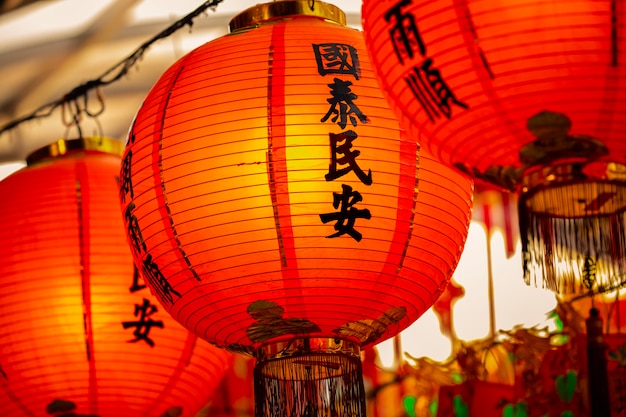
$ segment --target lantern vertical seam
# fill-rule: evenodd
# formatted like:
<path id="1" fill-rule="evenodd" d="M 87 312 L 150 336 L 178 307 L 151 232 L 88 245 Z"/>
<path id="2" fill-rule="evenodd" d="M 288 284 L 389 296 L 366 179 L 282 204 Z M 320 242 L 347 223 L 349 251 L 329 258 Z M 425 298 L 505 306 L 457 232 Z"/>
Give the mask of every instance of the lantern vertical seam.
<path id="1" fill-rule="evenodd" d="M 611 62 L 607 70 L 606 79 L 601 100 L 602 106 L 595 128 L 595 132 L 604 139 L 606 132 L 610 132 L 615 129 L 615 125 L 616 113 L 615 114 L 616 103 L 619 98 L 620 89 L 617 87 L 619 79 L 618 60 L 619 51 L 618 46 L 618 16 L 619 14 L 617 0 L 611 0 L 610 11 L 610 46 Z"/>
<path id="2" fill-rule="evenodd" d="M 406 255 L 409 248 L 412 236 L 416 212 L 416 208 L 417 200 L 419 192 L 419 176 L 417 175 L 420 165 L 419 147 L 416 152 L 415 165 L 415 177 L 413 191 L 413 198 L 411 208 L 411 215 L 410 215 L 408 231 L 403 250 L 397 267 L 396 274 L 400 273 L 403 266 Z"/>
<path id="3" fill-rule="evenodd" d="M 80 261 L 81 286 L 83 306 L 83 318 L 85 337 L 85 343 L 88 366 L 88 376 L 89 380 L 88 391 L 90 410 L 92 405 L 97 412 L 97 404 L 98 400 L 97 391 L 97 384 L 94 353 L 91 299 L 91 282 L 90 237 L 89 198 L 88 187 L 83 187 L 83 183 L 88 181 L 88 174 L 86 166 L 84 162 L 80 162 L 76 164 L 76 198 L 77 208 Z"/>
<path id="4" fill-rule="evenodd" d="M 618 65 L 618 55 L 619 51 L 618 46 L 618 19 L 617 4 L 617 0 L 611 0 L 611 38 L 612 60 L 612 66 L 617 67 Z"/>
<path id="5" fill-rule="evenodd" d="M 491 79 L 495 79 L 495 76 L 491 69 L 490 65 L 482 49 L 479 45 L 479 39 L 477 33 L 471 14 L 471 12 L 467 3 L 467 0 L 461 0 L 457 6 L 462 8 L 464 16 L 467 21 L 469 32 L 471 33 L 477 53 L 487 73 Z"/>
<path id="6" fill-rule="evenodd" d="M 479 41 L 479 37 L 468 5 L 466 0 L 454 0 L 453 4 L 461 34 L 465 41 L 464 44 L 468 52 L 469 58 L 476 69 L 481 67 L 484 68 L 491 81 L 495 79 L 495 75 L 488 64 L 487 58 L 478 45 Z M 500 97 L 495 93 L 492 82 L 487 82 L 483 76 L 477 76 L 477 82 L 481 85 L 481 90 L 495 108 L 505 108 L 506 106 L 502 105 Z M 498 115 L 510 132 L 516 132 L 515 124 L 506 112 L 499 112 Z M 434 129 L 430 133 L 430 137 L 437 137 L 443 125 L 439 125 L 439 127 Z M 477 54 L 481 64 L 477 63 L 475 57 Z M 469 45 L 474 45 L 474 48 L 470 48 Z M 477 75 L 481 73 L 477 70 Z M 522 136 L 521 141 L 525 140 Z M 431 151 L 434 148 L 430 147 Z"/>
<path id="7" fill-rule="evenodd" d="M 173 218 L 168 200 L 163 168 L 162 165 L 163 134 L 168 106 L 175 86 L 180 76 L 185 68 L 185 65 L 181 65 L 177 73 L 174 77 L 163 103 L 163 110 L 161 114 L 160 129 L 158 129 L 159 135 L 157 143 L 158 145 L 158 150 L 157 154 L 158 162 L 156 165 L 158 168 L 158 175 L 164 207 L 167 214 L 165 217 L 168 219 L 171 227 L 171 231 L 178 250 L 187 268 L 196 280 L 200 282 L 202 281 L 200 277 L 193 267 L 185 251 L 182 246 Z"/>
<path id="8" fill-rule="evenodd" d="M 267 133 L 268 149 L 267 153 L 268 175 L 268 180 L 274 218 L 274 222 L 276 230 L 280 256 L 283 267 L 287 267 L 287 262 L 280 221 L 278 210 L 277 191 L 275 177 L 275 170 L 273 150 L 273 119 L 272 114 L 273 108 L 272 104 L 273 92 L 273 87 L 272 82 L 274 74 L 273 71 L 274 47 L 272 43 L 269 47 L 268 60 L 268 82 L 267 86 L 268 92 L 268 104 Z"/>
<path id="9" fill-rule="evenodd" d="M 287 167 L 287 157 L 285 101 L 286 67 L 285 36 L 286 24 L 283 22 L 273 25 L 268 55 L 267 94 L 268 177 L 275 224 L 282 265 L 282 273 L 285 292 L 293 291 L 287 297 L 291 305 L 299 309 L 305 308 L 302 295 L 302 290 L 298 268 L 290 209 L 289 182 L 289 173 Z M 284 193 L 279 193 L 276 173 L 281 169 L 284 169 Z M 285 306 L 287 312 L 289 308 Z"/>

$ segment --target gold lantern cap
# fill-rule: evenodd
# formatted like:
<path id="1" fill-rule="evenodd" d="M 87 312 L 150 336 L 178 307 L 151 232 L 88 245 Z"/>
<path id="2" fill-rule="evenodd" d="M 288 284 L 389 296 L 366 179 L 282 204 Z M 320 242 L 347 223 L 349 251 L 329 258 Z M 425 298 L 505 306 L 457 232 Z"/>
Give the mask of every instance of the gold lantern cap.
<path id="1" fill-rule="evenodd" d="M 96 136 L 92 137 L 84 137 L 77 139 L 60 139 L 50 144 L 36 150 L 29 154 L 26 159 L 27 166 L 30 166 L 45 159 L 62 156 L 72 152 L 81 151 L 98 151 L 103 153 L 107 153 L 119 156 L 123 155 L 124 146 L 122 142 L 102 136 Z"/>
<path id="2" fill-rule="evenodd" d="M 331 4 L 316 0 L 282 0 L 269 3 L 258 4 L 245 10 L 234 17 L 229 23 L 230 32 L 253 28 L 264 22 L 285 18 L 298 15 L 313 16 L 325 19 L 328 21 L 346 26 L 346 16 L 344 12 L 336 6 Z"/>

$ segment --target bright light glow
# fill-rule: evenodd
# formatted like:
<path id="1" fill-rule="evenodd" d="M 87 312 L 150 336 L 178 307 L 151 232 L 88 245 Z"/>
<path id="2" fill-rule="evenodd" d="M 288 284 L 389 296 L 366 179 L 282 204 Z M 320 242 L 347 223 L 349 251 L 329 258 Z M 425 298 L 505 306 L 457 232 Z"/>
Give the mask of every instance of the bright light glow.
<path id="1" fill-rule="evenodd" d="M 517 325 L 522 325 L 529 327 L 545 322 L 547 313 L 556 307 L 556 296 L 549 290 L 526 285 L 523 280 L 521 254 L 521 244 L 518 242 L 514 256 L 506 260 L 504 238 L 501 233 L 494 233 L 491 242 L 494 273 L 496 329 L 510 329 Z"/>
<path id="2" fill-rule="evenodd" d="M 414 323 L 401 333 L 402 351 L 407 352 L 415 357 L 425 356 L 435 360 L 443 362 L 450 357 L 452 350 L 451 341 L 441 333 L 438 319 L 432 310 L 428 310 Z M 392 369 L 398 365 L 395 361 L 394 346 L 393 338 L 376 345 L 380 366 L 386 369 Z"/>
<path id="3" fill-rule="evenodd" d="M 394 346 L 394 341 L 392 337 L 376 345 L 375 347 L 380 365 L 381 366 L 386 369 L 393 369 L 396 364 L 394 363 L 395 359 Z"/>
<path id="4" fill-rule="evenodd" d="M 0 181 L 22 168 L 26 165 L 24 162 L 14 162 L 10 163 L 0 164 Z"/>
<path id="5" fill-rule="evenodd" d="M 496 332 L 500 330 L 509 330 L 518 325 L 529 327 L 546 325 L 548 312 L 556 307 L 556 298 L 552 292 L 544 289 L 527 286 L 522 279 L 521 246 L 518 242 L 514 256 L 506 258 L 504 238 L 501 232 L 496 231 L 492 234 L 491 245 L 494 288 L 495 322 Z M 483 225 L 472 221 L 463 254 L 454 275 L 455 281 L 465 289 L 465 295 L 454 304 L 452 317 L 455 331 L 458 338 L 464 341 L 471 341 L 489 337 L 490 325 L 488 287 L 487 235 Z M 427 312 L 411 326 L 401 333 L 402 350 L 414 357 L 427 357 L 439 361 L 444 361 L 452 356 L 451 341 L 441 333 L 437 317 L 431 309 Z M 395 362 L 392 339 L 377 345 L 381 365 L 386 368 L 394 367 Z"/>
<path id="6" fill-rule="evenodd" d="M 489 332 L 489 316 L 487 258 L 487 242 L 486 233 L 481 224 L 472 221 L 463 254 L 454 275 L 455 281 L 465 289 L 465 296 L 458 300 L 454 306 L 453 315 L 454 325 L 458 337 L 463 340 L 474 340 L 486 337 Z M 494 269 L 494 277 L 500 278 L 501 274 Z"/>

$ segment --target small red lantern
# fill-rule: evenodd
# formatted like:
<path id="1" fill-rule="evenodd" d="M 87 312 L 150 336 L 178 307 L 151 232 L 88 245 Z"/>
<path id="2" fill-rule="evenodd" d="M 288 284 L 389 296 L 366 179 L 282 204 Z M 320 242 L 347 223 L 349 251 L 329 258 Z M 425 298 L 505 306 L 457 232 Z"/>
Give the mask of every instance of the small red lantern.
<path id="1" fill-rule="evenodd" d="M 402 125 L 441 161 L 489 184 L 517 192 L 519 196 L 519 215 L 526 282 L 545 286 L 562 295 L 606 291 L 626 283 L 626 85 L 623 81 L 626 75 L 623 22 L 626 18 L 626 9 L 621 1 L 605 0 L 536 2 L 528 0 L 502 1 L 363 0 L 362 13 L 366 42 L 380 82 Z"/>
<path id="2" fill-rule="evenodd" d="M 255 373 L 256 414 L 260 416 L 315 415 L 357 416 L 365 412 L 359 350 L 395 335 L 426 311 L 445 287 L 457 263 L 467 234 L 472 192 L 472 182 L 423 155 L 419 158 L 417 142 L 404 138 L 379 89 L 367 55 L 362 32 L 345 27 L 345 15 L 333 5 L 301 0 L 262 4 L 241 13 L 231 21 L 231 33 L 195 49 L 169 68 L 148 94 L 132 125 L 121 172 L 121 201 L 130 243 L 138 265 L 142 266 L 149 284 L 165 308 L 181 323 L 207 341 L 234 351 L 256 356 Z"/>
<path id="3" fill-rule="evenodd" d="M 30 155 L 27 167 L 0 181 L 0 193 L 5 197 L 0 209 L 0 284 L 0 415 L 7 417 L 27 416 L 32 417 L 99 417 L 176 416 L 193 417 L 210 399 L 229 363 L 229 354 L 200 340 L 173 320 L 156 301 L 133 266 L 120 213 L 117 182 L 123 144 L 104 138 L 85 138 L 80 140 L 60 141 Z"/>

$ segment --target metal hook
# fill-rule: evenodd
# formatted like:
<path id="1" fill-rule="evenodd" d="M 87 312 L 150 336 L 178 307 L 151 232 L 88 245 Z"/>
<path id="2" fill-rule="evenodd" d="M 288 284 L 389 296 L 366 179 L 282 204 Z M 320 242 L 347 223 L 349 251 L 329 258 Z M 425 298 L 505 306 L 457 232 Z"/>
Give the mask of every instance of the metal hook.
<path id="1" fill-rule="evenodd" d="M 82 130 L 80 126 L 81 117 L 81 110 L 76 100 L 73 100 L 69 103 L 63 100 L 62 107 L 62 115 L 61 113 L 62 123 L 67 127 L 64 136 L 67 139 L 71 127 L 75 125 L 78 132 L 79 139 L 83 139 Z M 71 112 L 71 120 L 67 120 L 67 115 L 68 109 L 66 108 L 73 104 L 75 108 Z"/>
<path id="2" fill-rule="evenodd" d="M 83 111 L 90 117 L 94 118 L 98 116 L 103 113 L 105 109 L 105 105 L 102 92 L 99 86 L 95 88 L 97 99 L 100 104 L 100 108 L 93 114 L 88 108 L 88 92 L 87 90 L 83 96 L 84 108 Z"/>
<path id="3" fill-rule="evenodd" d="M 101 122 L 98 118 L 93 118 L 94 121 L 96 125 L 96 128 L 93 135 L 94 137 L 98 138 L 98 143 L 100 146 L 103 142 L 104 137 L 104 133 Z"/>

